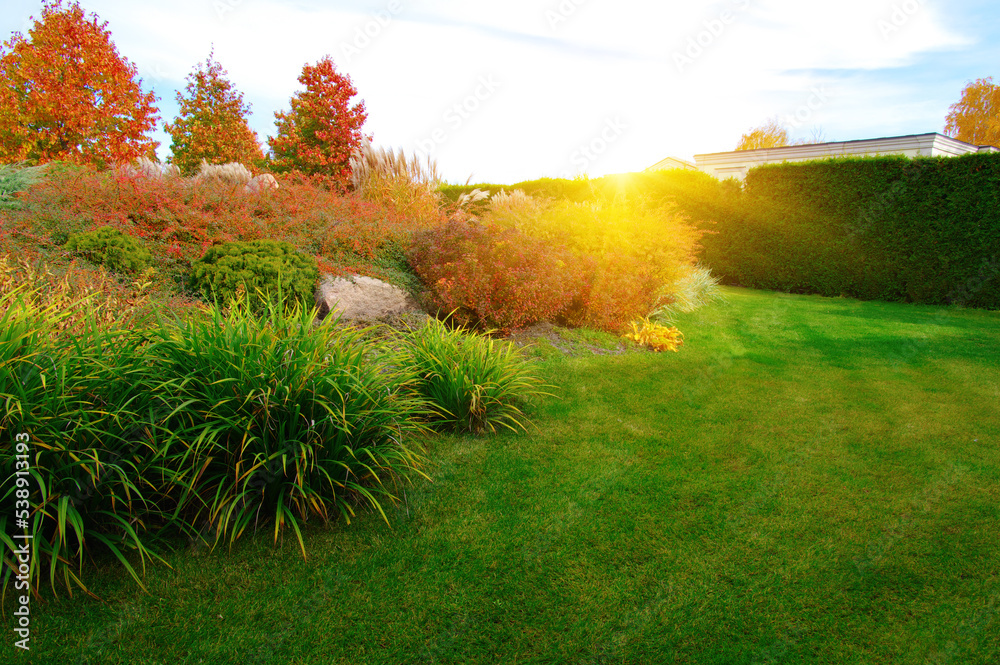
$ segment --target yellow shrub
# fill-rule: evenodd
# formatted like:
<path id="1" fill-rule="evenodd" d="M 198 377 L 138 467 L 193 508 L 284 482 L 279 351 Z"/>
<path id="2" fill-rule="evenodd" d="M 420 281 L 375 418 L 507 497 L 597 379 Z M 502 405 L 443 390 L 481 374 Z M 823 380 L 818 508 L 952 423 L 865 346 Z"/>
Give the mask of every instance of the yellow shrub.
<path id="1" fill-rule="evenodd" d="M 373 170 L 365 180 L 364 189 L 360 190 L 363 200 L 389 205 L 402 215 L 413 221 L 417 227 L 440 221 L 439 201 L 434 191 L 428 184 L 416 182 L 403 175 L 389 174 Z"/>
<path id="2" fill-rule="evenodd" d="M 397 151 L 380 147 L 375 149 L 367 139 L 352 155 L 350 162 L 353 189 L 360 194 L 364 200 L 391 205 L 398 212 L 418 223 L 435 223 L 440 221 L 439 201 L 435 191 L 442 181 L 437 169 L 436 161 L 429 157 L 423 162 L 414 154 L 407 156 L 401 148 Z"/>
<path id="3" fill-rule="evenodd" d="M 569 325 L 583 325 L 600 329 L 622 331 L 633 318 L 650 315 L 670 288 L 691 271 L 703 232 L 691 225 L 673 204 L 655 205 L 637 196 L 608 196 L 585 202 L 564 200 L 549 204 L 515 193 L 492 202 L 483 219 L 502 227 L 512 227 L 553 247 L 565 248 L 578 259 L 578 268 L 584 273 L 577 280 L 580 289 L 573 308 L 562 316 Z"/>
<path id="4" fill-rule="evenodd" d="M 635 321 L 631 325 L 632 331 L 622 336 L 643 346 L 647 346 L 658 352 L 666 350 L 677 352 L 679 346 L 683 344 L 683 334 L 675 327 L 668 327 L 652 322 L 647 318 L 641 320 L 642 328 Z"/>

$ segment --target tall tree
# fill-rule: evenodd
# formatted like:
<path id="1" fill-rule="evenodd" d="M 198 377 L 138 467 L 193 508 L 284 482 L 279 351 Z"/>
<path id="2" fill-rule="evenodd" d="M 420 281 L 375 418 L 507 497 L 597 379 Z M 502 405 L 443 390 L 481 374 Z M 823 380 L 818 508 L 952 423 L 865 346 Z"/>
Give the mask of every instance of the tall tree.
<path id="1" fill-rule="evenodd" d="M 290 100 L 291 109 L 288 113 L 276 112 L 277 136 L 268 139 L 273 156 L 273 169 L 280 171 L 297 171 L 311 175 L 326 175 L 345 189 L 350 183 L 350 159 L 353 152 L 359 148 L 364 137 L 361 128 L 367 117 L 364 101 L 360 101 L 352 105 L 350 99 L 358 93 L 349 76 L 338 73 L 330 56 L 326 56 L 314 65 L 306 64 L 297 81 L 306 87 L 304 91 L 296 93 Z"/>
<path id="2" fill-rule="evenodd" d="M 788 146 L 789 142 L 788 131 L 776 118 L 772 118 L 759 127 L 752 129 L 748 134 L 743 134 L 735 150 L 739 151 Z"/>
<path id="3" fill-rule="evenodd" d="M 214 58 L 214 49 L 206 61 L 198 66 L 187 78 L 185 93 L 177 92 L 176 98 L 181 110 L 173 123 L 165 125 L 165 130 L 172 138 L 170 161 L 186 173 L 195 172 L 203 159 L 211 164 L 237 162 L 247 165 L 256 163 L 264 158 L 256 133 L 248 126 L 247 117 L 250 112 L 250 105 L 243 102 L 243 96 L 226 77 L 228 72 Z"/>
<path id="4" fill-rule="evenodd" d="M 992 77 L 969 82 L 963 90 L 959 101 L 951 106 L 947 116 L 944 130 L 945 134 L 966 142 L 978 145 L 991 145 L 1000 148 L 1000 86 L 994 86 Z"/>
<path id="5" fill-rule="evenodd" d="M 119 55 L 104 22 L 93 13 L 88 17 L 76 1 L 64 8 L 61 0 L 54 0 L 43 5 L 41 19 L 35 19 L 27 39 L 17 31 L 0 49 L 0 161 L 36 160 L 42 162 L 57 160 L 103 164 L 134 159 L 140 156 L 152 157 L 158 143 L 146 135 L 158 122 L 155 94 L 142 91 L 135 66 Z"/>

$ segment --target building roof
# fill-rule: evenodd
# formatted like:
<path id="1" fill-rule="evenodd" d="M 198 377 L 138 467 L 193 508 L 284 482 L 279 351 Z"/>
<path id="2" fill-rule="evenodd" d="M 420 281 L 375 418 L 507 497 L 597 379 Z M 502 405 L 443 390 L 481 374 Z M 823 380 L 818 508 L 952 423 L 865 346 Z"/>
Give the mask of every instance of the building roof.
<path id="1" fill-rule="evenodd" d="M 871 154 L 871 148 L 878 148 L 881 153 L 893 153 L 897 150 L 908 148 L 920 144 L 935 144 L 935 147 L 945 147 L 954 149 L 956 154 L 963 154 L 980 151 L 997 152 L 998 148 L 991 146 L 978 146 L 938 133 L 926 133 L 913 135 L 809 144 L 798 144 L 772 148 L 699 154 L 694 156 L 696 161 L 701 157 L 732 154 L 751 155 L 757 153 L 782 153 L 792 155 L 799 153 L 810 153 L 815 152 L 849 154 Z M 977 150 L 969 150 L 970 147 Z"/>
<path id="2" fill-rule="evenodd" d="M 772 148 L 714 153 L 707 153 L 694 155 L 698 169 L 717 177 L 734 177 L 742 179 L 750 168 L 764 164 L 788 161 L 805 161 L 850 156 L 900 155 L 911 157 L 955 156 L 978 152 L 998 152 L 997 148 L 990 146 L 977 146 L 937 133 L 922 134 L 813 144 L 802 144 Z"/>
<path id="3" fill-rule="evenodd" d="M 651 171 L 678 168 L 682 168 L 696 170 L 698 167 L 693 163 L 674 157 L 668 157 L 645 169 L 645 171 Z"/>

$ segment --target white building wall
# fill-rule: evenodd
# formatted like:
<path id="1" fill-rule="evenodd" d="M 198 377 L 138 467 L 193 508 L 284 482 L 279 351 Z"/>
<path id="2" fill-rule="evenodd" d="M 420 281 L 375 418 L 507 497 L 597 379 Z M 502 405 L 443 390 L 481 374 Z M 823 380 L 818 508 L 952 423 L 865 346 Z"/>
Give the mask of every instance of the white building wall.
<path id="1" fill-rule="evenodd" d="M 954 156 L 982 151 L 996 152 L 997 148 L 990 146 L 976 146 L 936 133 L 917 135 L 853 141 L 790 146 L 775 148 L 694 155 L 697 168 L 720 179 L 735 177 L 742 182 L 750 168 L 770 163 L 796 162 L 830 158 L 890 155 L 901 155 L 911 158 L 921 156 L 935 157 L 940 156 Z"/>

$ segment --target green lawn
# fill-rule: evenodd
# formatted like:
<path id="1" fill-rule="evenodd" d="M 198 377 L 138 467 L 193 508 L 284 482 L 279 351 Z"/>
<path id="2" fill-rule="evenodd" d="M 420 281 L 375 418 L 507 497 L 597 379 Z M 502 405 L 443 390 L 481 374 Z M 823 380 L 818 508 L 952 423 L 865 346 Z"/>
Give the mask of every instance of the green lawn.
<path id="1" fill-rule="evenodd" d="M 148 596 L 115 566 L 87 578 L 100 600 L 79 596 L 32 602 L 32 651 L 14 653 L 9 602 L 3 661 L 47 663 L 876 663 L 992 664 L 1000 660 L 1000 313 L 912 306 L 724 289 L 728 299 L 679 318 L 687 342 L 678 354 L 570 355 L 548 352 L 541 371 L 559 395 L 533 406 L 531 433 L 481 437 L 437 437 L 427 441 L 433 481 L 412 484 L 387 525 L 375 514 L 306 533 L 309 560 L 303 561 L 293 537 L 274 549 L 266 533 L 227 552 L 181 551 L 147 572 Z"/>

